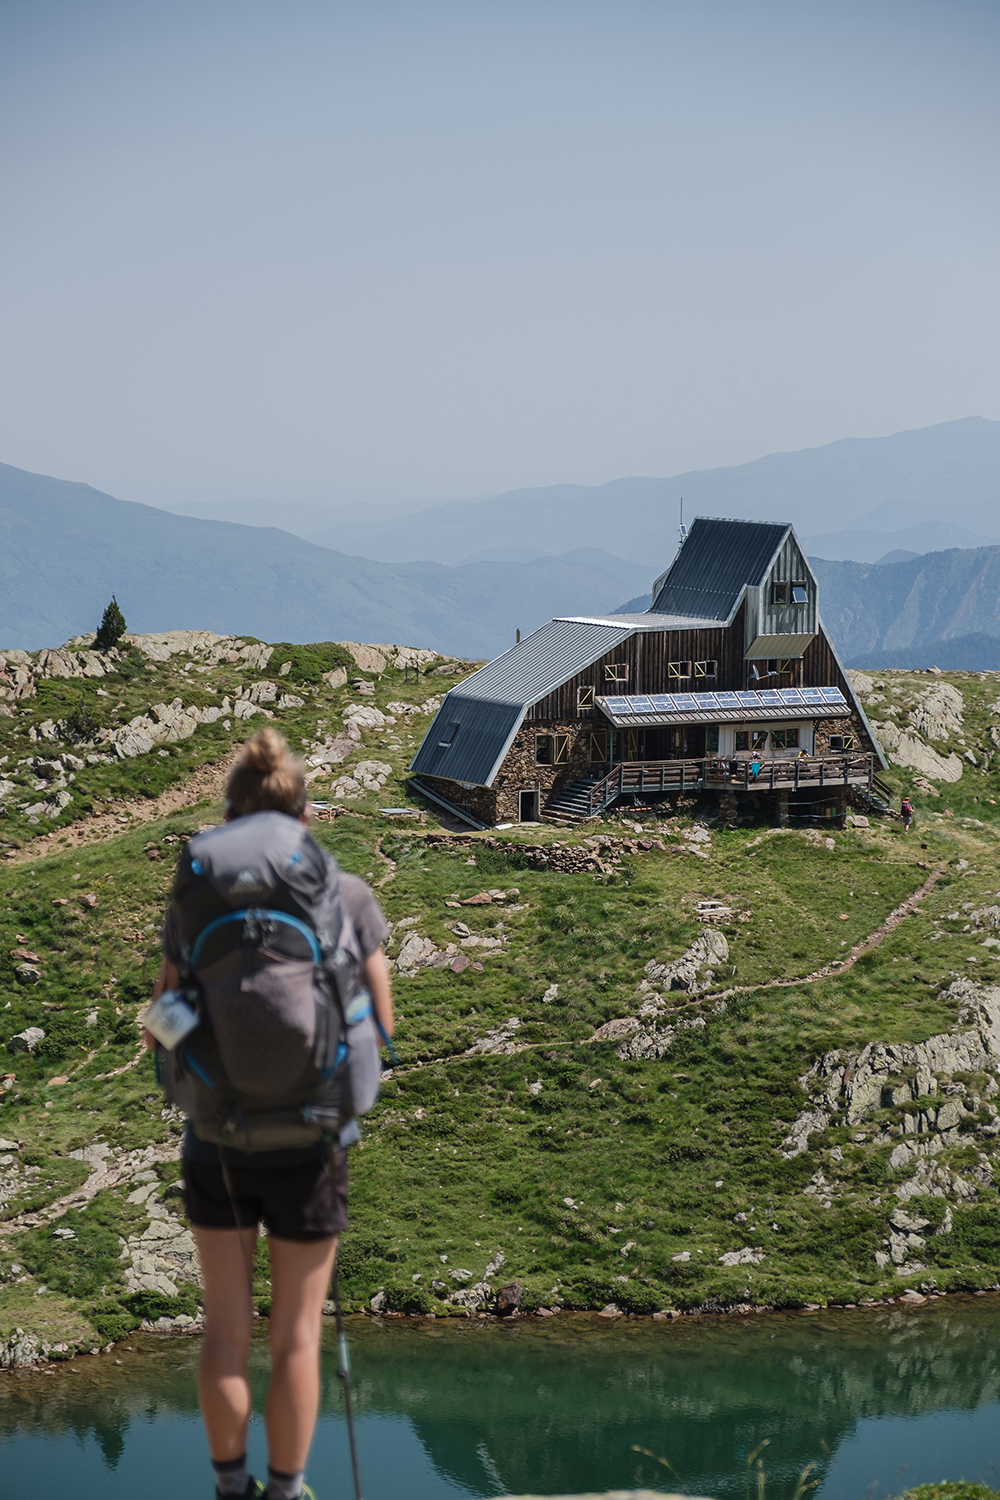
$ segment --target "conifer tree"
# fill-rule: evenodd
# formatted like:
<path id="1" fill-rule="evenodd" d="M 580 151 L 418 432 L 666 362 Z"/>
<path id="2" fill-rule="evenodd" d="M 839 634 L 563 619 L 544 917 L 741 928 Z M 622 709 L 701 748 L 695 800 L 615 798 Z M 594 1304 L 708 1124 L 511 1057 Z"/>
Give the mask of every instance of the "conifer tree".
<path id="1" fill-rule="evenodd" d="M 105 609 L 100 627 L 96 635 L 95 648 L 104 651 L 113 649 L 125 633 L 127 628 L 124 617 L 113 594 L 111 601 Z"/>

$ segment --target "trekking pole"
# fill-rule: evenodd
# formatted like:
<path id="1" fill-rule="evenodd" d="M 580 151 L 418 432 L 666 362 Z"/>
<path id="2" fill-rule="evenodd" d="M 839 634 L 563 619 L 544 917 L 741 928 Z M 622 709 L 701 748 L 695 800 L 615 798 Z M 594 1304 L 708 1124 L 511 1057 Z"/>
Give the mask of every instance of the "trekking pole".
<path id="1" fill-rule="evenodd" d="M 332 1275 L 332 1286 L 338 1347 L 338 1377 L 342 1383 L 355 1495 L 355 1500 L 363 1500 L 351 1395 L 349 1351 L 343 1321 L 339 1284 L 339 1244 Z"/>

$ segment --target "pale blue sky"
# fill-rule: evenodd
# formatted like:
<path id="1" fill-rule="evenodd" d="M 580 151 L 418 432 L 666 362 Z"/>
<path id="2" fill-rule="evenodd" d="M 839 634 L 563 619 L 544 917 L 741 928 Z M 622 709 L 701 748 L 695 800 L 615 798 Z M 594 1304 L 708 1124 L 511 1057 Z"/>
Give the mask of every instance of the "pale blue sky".
<path id="1" fill-rule="evenodd" d="M 669 474 L 856 435 L 871 436 L 972 414 L 1000 418 L 997 149 L 1000 6 L 966 1 L 662 0 L 358 3 L 304 0 L 0 0 L 0 460 L 156 503 L 261 496 L 272 500 L 443 499 L 564 481 L 593 484 L 624 474 Z"/>

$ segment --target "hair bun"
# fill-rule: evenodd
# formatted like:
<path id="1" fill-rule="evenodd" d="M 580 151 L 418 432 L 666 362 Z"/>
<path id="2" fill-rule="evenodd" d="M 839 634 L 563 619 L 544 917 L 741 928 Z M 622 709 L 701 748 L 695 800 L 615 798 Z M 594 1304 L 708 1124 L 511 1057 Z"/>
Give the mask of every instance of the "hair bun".
<path id="1" fill-rule="evenodd" d="M 281 734 L 270 726 L 258 731 L 246 745 L 244 751 L 244 760 L 247 768 L 261 775 L 267 775 L 276 770 L 288 754 L 287 743 Z"/>

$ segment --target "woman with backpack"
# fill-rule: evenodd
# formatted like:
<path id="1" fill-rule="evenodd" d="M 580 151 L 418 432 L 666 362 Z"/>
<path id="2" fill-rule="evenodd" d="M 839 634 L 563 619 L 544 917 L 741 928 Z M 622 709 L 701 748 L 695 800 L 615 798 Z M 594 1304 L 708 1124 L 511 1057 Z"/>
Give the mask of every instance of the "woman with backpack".
<path id="1" fill-rule="evenodd" d="M 199 1400 L 216 1478 L 216 1496 L 260 1500 L 316 1500 L 303 1475 L 318 1411 L 321 1318 L 337 1250 L 337 1237 L 347 1225 L 348 1152 L 323 1139 L 293 1149 L 239 1150 L 198 1137 L 189 1118 L 182 1149 L 185 1204 L 201 1263 L 205 1328 L 199 1372 Z M 244 852 L 257 832 L 271 840 L 251 869 L 240 868 L 229 889 L 251 891 L 255 870 L 278 866 L 289 847 L 288 869 L 311 871 L 318 907 L 342 916 L 337 952 L 352 955 L 384 1038 L 393 1034 L 393 1006 L 383 943 L 389 930 L 370 890 L 362 880 L 342 873 L 305 831 L 288 825 L 308 822 L 306 787 L 302 768 L 276 730 L 266 728 L 251 739 L 228 779 L 227 825 L 239 820 Z M 271 1376 L 264 1414 L 268 1448 L 268 1481 L 266 1487 L 247 1472 L 246 1439 L 252 1404 L 248 1367 L 253 1319 L 252 1266 L 259 1221 L 268 1233 L 271 1286 L 269 1333 Z M 153 996 L 177 989 L 191 965 L 190 920 L 184 909 L 185 890 L 220 847 L 221 827 L 200 835 L 188 845 L 180 863 L 164 933 L 164 955 Z M 244 910 L 239 918 L 278 914 Z M 223 934 L 230 916 L 214 923 Z M 265 901 L 246 899 L 246 906 L 264 906 Z M 266 1070 L 272 1058 L 257 1059 Z"/>
<path id="2" fill-rule="evenodd" d="M 908 833 L 909 831 L 913 816 L 913 808 L 909 796 L 905 796 L 902 800 L 901 807 L 901 814 L 904 826 L 904 833 Z"/>

